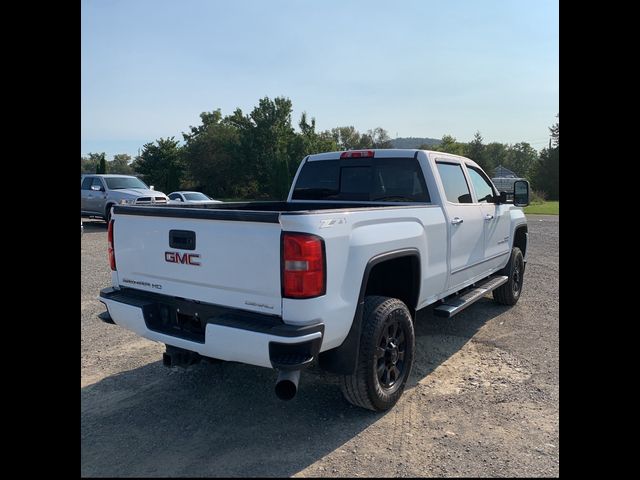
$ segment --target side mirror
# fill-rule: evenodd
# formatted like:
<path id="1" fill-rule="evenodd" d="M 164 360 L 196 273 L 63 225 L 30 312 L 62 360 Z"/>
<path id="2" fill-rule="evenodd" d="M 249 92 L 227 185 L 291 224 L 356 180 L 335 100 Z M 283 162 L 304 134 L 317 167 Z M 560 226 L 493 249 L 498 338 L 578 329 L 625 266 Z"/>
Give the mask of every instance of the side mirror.
<path id="1" fill-rule="evenodd" d="M 152 185 L 148 188 L 151 190 L 154 190 L 154 185 Z"/>
<path id="2" fill-rule="evenodd" d="M 493 197 L 493 203 L 498 204 L 502 204 L 507 203 L 507 192 L 503 191 L 502 190 L 499 194 L 499 195 Z"/>
<path id="3" fill-rule="evenodd" d="M 520 207 L 524 207 L 529 205 L 529 182 L 525 180 L 518 180 L 514 182 L 514 205 Z"/>
<path id="4" fill-rule="evenodd" d="M 95 185 L 91 185 L 91 190 L 96 191 L 104 191 L 104 188 L 101 186 Z"/>

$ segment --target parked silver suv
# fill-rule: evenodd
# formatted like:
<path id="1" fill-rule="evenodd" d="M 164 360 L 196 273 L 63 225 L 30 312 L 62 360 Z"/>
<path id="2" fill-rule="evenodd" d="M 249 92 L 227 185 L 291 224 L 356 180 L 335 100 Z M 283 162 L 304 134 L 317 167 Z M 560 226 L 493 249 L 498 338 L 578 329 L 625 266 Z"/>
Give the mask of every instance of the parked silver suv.
<path id="1" fill-rule="evenodd" d="M 111 214 L 111 207 L 116 204 L 137 205 L 166 204 L 169 198 L 163 193 L 152 189 L 136 177 L 132 176 L 111 174 L 86 174 L 81 176 L 81 215 L 100 217 L 109 222 Z"/>

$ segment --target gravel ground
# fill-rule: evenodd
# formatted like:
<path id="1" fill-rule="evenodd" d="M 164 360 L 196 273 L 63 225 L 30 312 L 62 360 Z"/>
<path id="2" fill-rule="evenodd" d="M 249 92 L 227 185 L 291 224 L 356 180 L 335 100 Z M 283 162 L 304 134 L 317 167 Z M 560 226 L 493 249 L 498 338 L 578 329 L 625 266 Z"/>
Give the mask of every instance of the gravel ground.
<path id="1" fill-rule="evenodd" d="M 164 346 L 141 338 L 117 326 L 105 324 L 95 317 L 105 309 L 96 299 L 99 290 L 111 284 L 106 255 L 106 229 L 103 222 L 86 220 L 82 248 L 82 284 L 81 471 L 83 476 L 369 476 L 559 476 L 559 415 L 558 216 L 529 215 L 530 243 L 523 295 L 515 307 L 500 306 L 487 297 L 452 319 L 435 318 L 429 309 L 419 312 L 416 328 L 417 358 L 408 386 L 397 406 L 383 415 L 352 407 L 343 399 L 334 377 L 313 370 L 302 374 L 298 396 L 290 402 L 279 401 L 273 393 L 276 371 L 234 363 L 198 364 L 187 370 L 164 368 L 160 359 Z"/>

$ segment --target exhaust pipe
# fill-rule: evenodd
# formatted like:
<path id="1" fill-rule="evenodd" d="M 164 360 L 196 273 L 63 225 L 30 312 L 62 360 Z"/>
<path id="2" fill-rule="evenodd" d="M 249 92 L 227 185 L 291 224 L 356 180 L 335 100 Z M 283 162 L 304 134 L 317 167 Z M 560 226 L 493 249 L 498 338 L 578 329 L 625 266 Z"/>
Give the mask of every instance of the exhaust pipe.
<path id="1" fill-rule="evenodd" d="M 300 370 L 290 370 L 286 371 L 279 371 L 275 387 L 275 392 L 278 398 L 282 400 L 291 400 L 296 395 L 298 388 L 298 384 L 300 376 Z"/>

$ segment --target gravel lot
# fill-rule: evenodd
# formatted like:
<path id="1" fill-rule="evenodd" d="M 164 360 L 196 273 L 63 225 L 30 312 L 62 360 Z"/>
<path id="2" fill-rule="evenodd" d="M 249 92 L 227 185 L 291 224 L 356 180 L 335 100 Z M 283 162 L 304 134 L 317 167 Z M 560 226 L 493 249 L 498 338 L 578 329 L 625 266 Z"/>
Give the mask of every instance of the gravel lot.
<path id="1" fill-rule="evenodd" d="M 279 401 L 273 393 L 276 371 L 234 363 L 198 364 L 188 370 L 164 368 L 161 361 L 164 346 L 141 338 L 117 326 L 102 323 L 96 316 L 105 309 L 96 299 L 100 289 L 110 285 L 105 223 L 85 219 L 85 232 L 82 242 L 82 272 L 81 471 L 83 476 L 551 476 L 559 476 L 559 329 L 558 306 L 559 216 L 529 215 L 530 247 L 522 297 L 515 307 L 500 306 L 487 297 L 452 319 L 435 318 L 429 309 L 419 312 L 416 328 L 417 358 L 408 387 L 398 404 L 384 415 L 352 407 L 343 399 L 334 378 L 316 371 L 302 373 L 298 396 L 290 402 Z"/>

